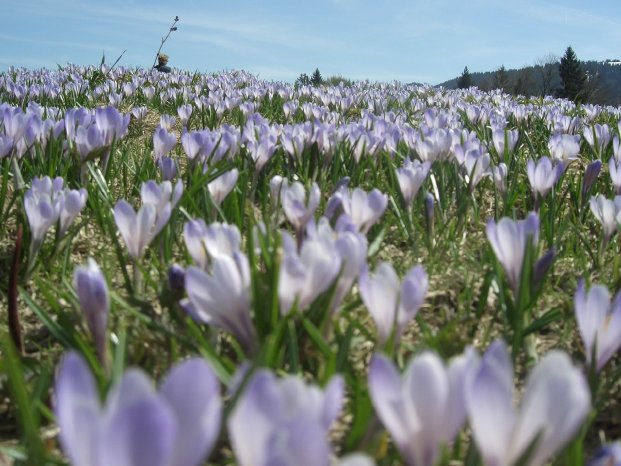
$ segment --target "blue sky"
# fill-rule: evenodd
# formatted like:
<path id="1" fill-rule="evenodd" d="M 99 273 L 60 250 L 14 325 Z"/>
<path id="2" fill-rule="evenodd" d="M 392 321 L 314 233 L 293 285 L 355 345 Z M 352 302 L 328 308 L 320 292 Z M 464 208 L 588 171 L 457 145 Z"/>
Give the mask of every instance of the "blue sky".
<path id="1" fill-rule="evenodd" d="M 178 27 L 162 50 L 170 56 L 170 65 L 193 71 L 210 72 L 228 69 L 244 69 L 266 79 L 292 82 L 302 71 L 310 74 L 317 66 L 324 77 L 337 74 L 350 78 L 389 81 L 439 83 L 459 75 L 466 65 L 472 71 L 491 71 L 503 64 L 508 68 L 522 67 L 549 53 L 561 55 L 570 44 L 580 59 L 621 58 L 621 0 L 513 0 L 315 0 L 311 1 L 207 0 L 177 1 L 145 0 L 1 0 L 3 18 L 0 33 L 0 70 L 5 70 L 9 65 L 54 68 L 57 63 L 97 64 L 104 51 L 109 64 L 127 49 L 120 63 L 127 66 L 150 67 L 159 44 L 175 16 L 181 18 Z"/>

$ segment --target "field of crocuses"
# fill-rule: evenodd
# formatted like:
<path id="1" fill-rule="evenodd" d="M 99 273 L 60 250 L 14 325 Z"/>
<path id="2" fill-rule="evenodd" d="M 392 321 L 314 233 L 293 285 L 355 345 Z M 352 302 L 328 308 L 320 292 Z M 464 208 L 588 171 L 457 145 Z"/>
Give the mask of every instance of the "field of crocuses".
<path id="1" fill-rule="evenodd" d="M 621 344 L 621 294 L 620 249 L 615 236 L 621 215 L 621 109 L 574 105 L 566 100 L 513 98 L 501 93 L 361 82 L 348 85 L 309 87 L 262 81 L 243 71 L 211 75 L 102 67 L 68 66 L 57 71 L 12 69 L 0 74 L 0 272 L 2 312 L 1 457 L 16 464 L 93 466 L 306 465 L 613 465 L 621 462 L 620 362 L 616 354 Z"/>

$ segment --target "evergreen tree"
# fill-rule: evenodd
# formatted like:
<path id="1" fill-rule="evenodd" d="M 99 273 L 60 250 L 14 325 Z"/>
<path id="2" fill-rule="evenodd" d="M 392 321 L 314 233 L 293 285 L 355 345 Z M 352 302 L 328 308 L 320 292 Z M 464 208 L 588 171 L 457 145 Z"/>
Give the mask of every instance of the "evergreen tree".
<path id="1" fill-rule="evenodd" d="M 509 77 L 505 67 L 503 65 L 494 73 L 493 84 L 493 89 L 501 89 L 503 92 L 507 92 L 509 88 Z"/>
<path id="2" fill-rule="evenodd" d="M 467 65 L 458 80 L 457 84 L 457 88 L 462 89 L 466 89 L 472 86 L 473 84 L 472 77 L 469 71 Z"/>
<path id="3" fill-rule="evenodd" d="M 318 68 L 316 68 L 311 77 L 311 84 L 314 86 L 318 86 L 322 84 L 323 80 L 320 72 Z"/>
<path id="4" fill-rule="evenodd" d="M 517 78 L 513 87 L 513 95 L 519 95 L 528 96 L 536 94 L 537 92 L 536 86 L 531 73 L 531 68 L 525 68 L 519 71 Z"/>
<path id="5" fill-rule="evenodd" d="M 295 87 L 297 88 L 301 86 L 307 86 L 311 84 L 311 80 L 306 73 L 302 73 L 296 80 L 295 83 Z"/>
<path id="6" fill-rule="evenodd" d="M 587 79 L 585 73 L 580 64 L 572 48 L 568 47 L 560 62 L 559 71 L 562 87 L 558 90 L 558 95 L 576 102 L 582 102 L 584 99 L 584 93 Z"/>

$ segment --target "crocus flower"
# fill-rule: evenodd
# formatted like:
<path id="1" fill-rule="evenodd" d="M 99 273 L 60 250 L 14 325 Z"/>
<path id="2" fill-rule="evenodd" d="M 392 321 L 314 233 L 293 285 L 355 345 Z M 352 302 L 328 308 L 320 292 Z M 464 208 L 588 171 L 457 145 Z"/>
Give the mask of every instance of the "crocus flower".
<path id="1" fill-rule="evenodd" d="M 507 167 L 505 163 L 501 163 L 497 166 L 491 168 L 492 173 L 494 182 L 497 189 L 499 193 L 504 195 L 506 191 L 506 187 Z"/>
<path id="2" fill-rule="evenodd" d="M 89 258 L 87 265 L 77 267 L 74 273 L 73 285 L 77 293 L 81 309 L 84 314 L 90 332 L 94 340 L 100 362 L 105 368 L 106 362 L 106 358 L 107 324 L 109 312 L 109 300 L 107 283 L 101 270 L 97 264 L 93 259 Z"/>
<path id="3" fill-rule="evenodd" d="M 10 153 L 13 148 L 13 141 L 8 137 L 1 134 L 0 135 L 0 159 L 4 158 L 6 156 Z"/>
<path id="4" fill-rule="evenodd" d="M 615 441 L 615 442 L 602 446 L 596 453 L 594 457 L 587 463 L 587 466 L 621 466 L 621 441 Z"/>
<path id="5" fill-rule="evenodd" d="M 589 164 L 586 168 L 584 173 L 582 185 L 581 194 L 583 203 L 586 197 L 586 196 L 597 179 L 602 166 L 601 160 L 595 160 Z"/>
<path id="6" fill-rule="evenodd" d="M 187 104 L 181 106 L 177 108 L 177 113 L 183 126 L 187 125 L 187 123 L 189 120 L 192 114 L 193 110 L 193 108 L 191 104 Z"/>
<path id="7" fill-rule="evenodd" d="M 528 160 L 527 165 L 527 173 L 532 193 L 537 199 L 545 197 L 559 179 L 563 172 L 564 168 L 562 164 L 558 163 L 554 166 L 548 157 L 544 156 L 536 162 L 531 159 Z"/>
<path id="8" fill-rule="evenodd" d="M 281 191 L 283 186 L 288 186 L 288 180 L 279 175 L 275 175 L 270 181 L 269 185 L 270 189 L 270 199 L 274 208 L 276 208 L 279 204 Z"/>
<path id="9" fill-rule="evenodd" d="M 173 129 L 176 121 L 176 117 L 166 114 L 164 114 L 160 116 L 160 124 L 159 126 L 163 128 L 167 131 L 169 131 Z"/>
<path id="10" fill-rule="evenodd" d="M 387 357 L 378 354 L 373 357 L 369 373 L 369 390 L 375 410 L 394 440 L 406 463 L 412 466 L 431 466 L 437 463 L 440 446 L 453 440 L 466 420 L 465 395 L 464 390 L 465 382 L 478 363 L 478 358 L 472 349 L 452 360 L 448 368 L 435 353 L 429 352 L 422 353 L 411 360 L 402 377 L 396 367 Z"/>
<path id="11" fill-rule="evenodd" d="M 279 271 L 278 292 L 281 314 L 289 314 L 295 302 L 299 311 L 305 311 L 318 296 L 329 288 L 339 272 L 342 262 L 333 241 L 320 236 L 309 236 L 302 242 L 299 254 L 293 240 L 288 233 L 283 232 L 282 237 L 284 253 Z"/>
<path id="12" fill-rule="evenodd" d="M 197 358 L 187 360 L 178 364 L 169 371 L 157 392 L 147 375 L 139 369 L 129 369 L 108 393 L 106 404 L 102 406 L 95 381 L 84 359 L 77 353 L 72 351 L 66 354 L 61 363 L 55 383 L 55 412 L 60 431 L 59 437 L 62 448 L 73 466 L 102 466 L 115 465 L 138 466 L 199 466 L 209 454 L 218 436 L 222 409 L 218 381 L 211 368 L 204 360 Z"/>
<path id="13" fill-rule="evenodd" d="M 177 166 L 175 161 L 170 157 L 164 156 L 159 159 L 157 163 L 162 175 L 162 179 L 166 181 L 172 181 L 177 174 Z"/>
<path id="14" fill-rule="evenodd" d="M 584 138 L 594 151 L 598 157 L 600 157 L 611 141 L 611 134 L 609 126 L 606 124 L 600 125 L 599 123 L 594 125 L 585 127 L 583 133 Z"/>
<path id="15" fill-rule="evenodd" d="M 306 193 L 304 187 L 301 183 L 297 181 L 289 185 L 282 184 L 280 190 L 280 195 L 282 207 L 287 218 L 291 223 L 297 232 L 301 232 L 312 217 L 319 204 L 321 194 L 318 186 L 315 182 L 311 187 L 306 201 Z"/>
<path id="16" fill-rule="evenodd" d="M 221 255 L 213 258 L 211 265 L 211 274 L 207 274 L 204 270 L 193 266 L 188 267 L 185 277 L 185 285 L 189 300 L 182 302 L 182 306 L 195 320 L 221 329 L 232 334 L 249 356 L 256 347 L 256 333 L 250 315 L 250 274 L 247 256 L 239 252 L 235 252 L 232 256 Z"/>
<path id="17" fill-rule="evenodd" d="M 233 189 L 237 183 L 239 171 L 235 168 L 222 174 L 213 180 L 207 185 L 211 198 L 215 205 L 219 206 L 226 197 Z"/>
<path id="18" fill-rule="evenodd" d="M 616 294 L 612 303 L 608 289 L 602 285 L 594 285 L 586 294 L 584 280 L 580 280 L 574 299 L 575 313 L 579 330 L 584 344 L 587 362 L 594 365 L 597 371 L 601 370 L 608 361 L 618 350 L 621 346 L 621 291 Z M 595 355 L 595 361 L 590 360 Z"/>
<path id="19" fill-rule="evenodd" d="M 358 187 L 351 191 L 346 188 L 341 188 L 328 200 L 329 204 L 340 205 L 344 213 L 348 215 L 353 223 L 357 226 L 358 230 L 364 234 L 366 234 L 382 215 L 387 207 L 388 201 L 388 196 L 376 189 L 374 189 L 368 193 Z"/>
<path id="20" fill-rule="evenodd" d="M 486 227 L 486 234 L 498 261 L 499 261 L 505 271 L 506 276 L 515 296 L 517 296 L 525 253 L 529 241 L 534 246 L 538 244 L 539 226 L 539 220 L 537 214 L 531 212 L 525 220 L 516 221 L 506 217 L 502 218 L 497 224 L 493 219 L 489 220 Z"/>
<path id="21" fill-rule="evenodd" d="M 52 189 L 52 181 L 48 176 L 40 180 L 36 178 L 33 180 L 31 189 L 28 190 L 24 196 L 24 207 L 29 223 L 33 244 L 41 244 L 47 232 L 57 221 L 60 214 L 59 201 Z M 62 177 L 60 179 L 62 188 Z"/>
<path id="22" fill-rule="evenodd" d="M 383 261 L 377 268 L 374 276 L 370 276 L 366 269 L 360 273 L 359 282 L 359 291 L 363 301 L 375 321 L 378 331 L 378 343 L 381 345 L 385 344 L 394 328 L 398 339 L 408 323 L 415 317 L 423 303 L 428 289 L 428 277 L 422 266 L 417 266 L 409 270 L 401 284 L 397 275 L 391 264 Z"/>
<path id="23" fill-rule="evenodd" d="M 203 133 L 199 131 L 193 131 L 182 134 L 181 139 L 181 143 L 185 153 L 190 161 L 196 160 L 198 156 L 202 153 L 203 149 L 204 139 Z"/>
<path id="24" fill-rule="evenodd" d="M 92 124 L 87 128 L 83 126 L 77 127 L 74 141 L 75 147 L 82 163 L 86 162 L 91 154 L 99 149 L 105 147 L 104 135 L 97 125 Z"/>
<path id="25" fill-rule="evenodd" d="M 574 367 L 566 353 L 559 351 L 550 351 L 532 371 L 528 377 L 520 408 L 516 410 L 513 401 L 513 367 L 505 345 L 501 340 L 493 343 L 483 356 L 480 366 L 466 382 L 466 407 L 475 442 L 486 466 L 507 466 L 515 464 L 537 440 L 524 465 L 541 466 L 577 433 L 590 409 L 590 392 L 584 376 L 578 368 Z"/>
<path id="26" fill-rule="evenodd" d="M 87 193 L 86 189 L 82 188 L 79 190 L 74 190 L 66 189 L 58 193 L 60 213 L 59 218 L 59 236 L 63 237 L 69 228 L 86 204 L 87 197 Z"/>
<path id="27" fill-rule="evenodd" d="M 154 157 L 155 160 L 158 160 L 162 157 L 168 154 L 176 144 L 176 136 L 173 134 L 169 134 L 166 129 L 161 126 L 158 126 L 155 131 L 153 135 Z"/>
<path id="28" fill-rule="evenodd" d="M 602 225 L 604 233 L 603 244 L 603 248 L 607 245 L 611 237 L 613 236 L 617 229 L 617 225 L 620 219 L 618 217 L 621 211 L 621 195 L 618 195 L 612 200 L 607 199 L 604 195 L 600 194 L 591 198 L 589 203 L 590 209 L 594 216 Z"/>
<path id="29" fill-rule="evenodd" d="M 128 250 L 129 254 L 135 259 L 140 259 L 143 255 L 145 250 L 148 245 L 154 238 L 155 225 L 157 220 L 157 211 L 155 206 L 151 204 L 144 204 L 137 213 L 126 200 L 121 200 L 115 205 L 114 212 L 115 221 Z"/>
<path id="30" fill-rule="evenodd" d="M 215 222 L 207 226 L 203 220 L 191 220 L 185 223 L 183 234 L 187 249 L 194 262 L 202 269 L 207 269 L 208 263 L 208 256 L 210 258 L 222 255 L 232 256 L 234 252 L 240 251 L 241 243 L 241 235 L 238 228 L 234 225 Z"/>
<path id="31" fill-rule="evenodd" d="M 501 157 L 504 157 L 505 147 L 508 153 L 512 153 L 518 141 L 519 134 L 518 130 L 509 130 L 505 128 L 495 128 L 492 132 L 492 142 L 497 154 Z"/>
<path id="32" fill-rule="evenodd" d="M 255 172 L 260 172 L 265 165 L 272 157 L 278 147 L 276 138 L 269 135 L 263 135 L 263 137 L 251 140 L 246 143 L 246 148 L 255 165 Z"/>
<path id="33" fill-rule="evenodd" d="M 328 440 L 328 430 L 339 414 L 342 405 L 344 393 L 344 380 L 339 376 L 334 376 L 323 390 L 315 386 L 307 385 L 301 378 L 294 376 L 279 379 L 267 369 L 261 369 L 254 374 L 239 397 L 235 406 L 228 420 L 228 430 L 235 456 L 240 466 L 281 465 L 318 466 L 329 466 L 331 462 L 331 450 Z"/>
<path id="34" fill-rule="evenodd" d="M 552 135 L 548 143 L 548 148 L 552 159 L 563 164 L 566 168 L 572 161 L 577 159 L 580 149 L 580 135 L 563 134 L 557 133 L 559 134 Z"/>
<path id="35" fill-rule="evenodd" d="M 155 227 L 152 233 L 154 237 L 162 230 L 170 218 L 173 209 L 178 203 L 183 193 L 183 183 L 179 179 L 174 187 L 170 181 L 165 181 L 159 184 L 153 180 L 149 180 L 141 185 L 141 197 L 143 205 L 151 205 L 155 207 L 156 215 Z"/>
<path id="36" fill-rule="evenodd" d="M 121 138 L 127 134 L 130 120 L 130 114 L 122 115 L 114 106 L 109 106 L 107 107 L 100 107 L 95 110 L 95 123 L 101 132 L 104 140 L 104 145 L 110 145 L 113 141 Z"/>
<path id="37" fill-rule="evenodd" d="M 608 164 L 610 176 L 617 195 L 621 194 L 621 159 L 619 162 L 615 157 L 611 157 Z"/>
<path id="38" fill-rule="evenodd" d="M 407 206 L 410 207 L 412 203 L 413 199 L 416 195 L 422 184 L 428 176 L 431 165 L 430 161 L 421 162 L 417 160 L 413 161 L 407 158 L 402 168 L 397 169 L 397 178 L 402 195 Z"/>
<path id="39" fill-rule="evenodd" d="M 464 157 L 463 166 L 466 173 L 466 181 L 469 185 L 471 190 L 473 190 L 483 178 L 490 175 L 490 155 L 487 153 L 477 153 L 477 151 L 468 151 Z"/>

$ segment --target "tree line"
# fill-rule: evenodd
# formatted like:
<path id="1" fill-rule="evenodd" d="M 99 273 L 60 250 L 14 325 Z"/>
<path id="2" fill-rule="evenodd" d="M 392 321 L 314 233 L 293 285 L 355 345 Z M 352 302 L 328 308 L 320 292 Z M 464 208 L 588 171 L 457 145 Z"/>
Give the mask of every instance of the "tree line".
<path id="1" fill-rule="evenodd" d="M 442 84 L 446 88 L 467 88 L 473 86 L 486 91 L 497 89 L 516 96 L 546 96 L 563 97 L 578 103 L 594 103 L 608 105 L 621 105 L 621 65 L 616 61 L 595 62 L 597 61 L 580 62 L 572 48 L 568 46 L 564 55 L 560 58 L 552 54 L 539 58 L 533 65 L 516 70 L 507 70 L 503 64 L 496 71 L 481 73 L 471 73 L 466 66 L 460 77 Z"/>

